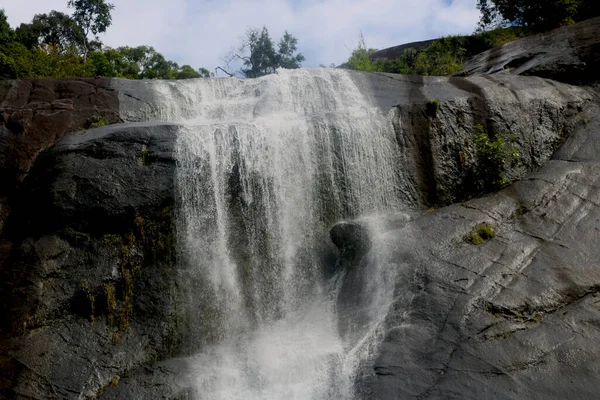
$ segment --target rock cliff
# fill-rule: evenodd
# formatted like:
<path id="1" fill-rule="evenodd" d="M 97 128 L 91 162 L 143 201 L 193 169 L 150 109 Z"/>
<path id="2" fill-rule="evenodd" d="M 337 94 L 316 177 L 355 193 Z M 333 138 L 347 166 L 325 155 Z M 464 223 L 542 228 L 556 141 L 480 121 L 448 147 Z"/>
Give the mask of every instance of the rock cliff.
<path id="1" fill-rule="evenodd" d="M 596 246 L 599 219 L 600 126 L 598 92 L 537 77 L 505 74 L 443 78 L 342 72 L 391 122 L 402 185 L 398 190 L 411 213 L 410 217 L 384 216 L 375 224 L 360 219 L 333 228 L 333 240 L 343 251 L 332 274 L 341 286 L 337 301 L 340 331 L 351 338 L 369 324 L 369 315 L 362 306 L 373 300 L 369 280 L 381 265 L 390 266 L 394 298 L 379 327 L 377 344 L 363 361 L 355 384 L 361 399 L 430 398 L 507 398 L 594 397 L 599 381 L 597 368 L 599 325 L 600 254 Z M 0 193 L 0 395 L 9 398 L 183 398 L 194 395 L 187 360 L 191 322 L 182 308 L 186 301 L 176 234 L 177 195 L 174 182 L 177 166 L 174 149 L 180 127 L 163 94 L 174 93 L 189 102 L 181 83 L 98 80 L 10 81 L 0 82 L 0 172 L 3 184 Z M 519 158 L 506 172 L 506 180 L 515 182 L 487 195 L 473 183 L 473 173 L 483 166 L 472 137 L 477 133 L 505 137 Z M 270 100 L 262 79 L 240 83 L 240 90 L 256 101 L 255 114 Z M 479 245 L 469 238 L 484 223 L 496 234 Z M 83 131 L 88 118 L 101 114 L 111 125 Z M 571 29 L 588 32 L 585 23 Z M 319 114 L 305 108 L 299 113 Z M 469 67 L 467 73 L 483 72 Z"/>

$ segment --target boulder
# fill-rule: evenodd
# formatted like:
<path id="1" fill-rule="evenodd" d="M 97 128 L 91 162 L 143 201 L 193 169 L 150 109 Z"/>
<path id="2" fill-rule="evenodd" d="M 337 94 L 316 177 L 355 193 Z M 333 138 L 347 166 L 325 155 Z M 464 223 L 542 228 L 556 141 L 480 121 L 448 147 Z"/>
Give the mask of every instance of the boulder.
<path id="1" fill-rule="evenodd" d="M 370 240 L 369 227 L 357 222 L 350 221 L 336 224 L 330 231 L 330 237 L 333 243 L 337 246 L 341 253 L 342 257 L 352 260 L 368 252 L 371 245 Z"/>

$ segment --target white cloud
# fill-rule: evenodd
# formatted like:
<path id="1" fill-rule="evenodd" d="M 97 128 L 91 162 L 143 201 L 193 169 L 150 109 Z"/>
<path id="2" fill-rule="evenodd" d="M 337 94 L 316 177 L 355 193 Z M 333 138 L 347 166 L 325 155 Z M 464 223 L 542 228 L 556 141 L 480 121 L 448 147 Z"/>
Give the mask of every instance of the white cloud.
<path id="1" fill-rule="evenodd" d="M 237 46 L 247 28 L 267 26 L 273 38 L 277 40 L 286 29 L 299 39 L 300 50 L 307 56 L 305 66 L 313 67 L 321 64 L 342 63 L 356 45 L 358 35 L 361 29 L 369 47 L 384 48 L 412 41 L 428 39 L 450 34 L 472 33 L 479 18 L 475 0 L 453 0 L 449 5 L 447 0 L 202 0 L 112 0 L 116 7 L 113 13 L 113 24 L 101 38 L 105 44 L 115 47 L 123 45 L 135 46 L 145 44 L 153 46 L 168 58 L 180 62 L 212 69 L 221 64 L 220 59 L 233 47 Z M 9 21 L 13 26 L 30 21 L 34 14 L 52 10 L 67 11 L 66 0 L 0 0 L 0 8 L 5 8 Z"/>

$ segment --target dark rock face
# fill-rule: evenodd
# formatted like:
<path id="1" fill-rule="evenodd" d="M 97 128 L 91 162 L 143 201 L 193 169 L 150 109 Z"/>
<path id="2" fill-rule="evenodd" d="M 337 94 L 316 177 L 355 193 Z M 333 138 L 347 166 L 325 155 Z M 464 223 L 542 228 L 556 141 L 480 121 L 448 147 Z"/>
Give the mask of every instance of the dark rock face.
<path id="1" fill-rule="evenodd" d="M 540 171 L 491 196 L 444 208 L 425 215 L 398 229 L 379 233 L 381 238 L 348 279 L 360 281 L 359 274 L 369 271 L 374 260 L 398 266 L 393 301 L 383 322 L 384 334 L 373 363 L 366 362 L 357 382 L 362 399 L 420 398 L 425 399 L 507 399 L 594 398 L 599 383 L 597 366 L 600 313 L 598 291 L 600 279 L 597 223 L 600 219 L 600 192 L 598 183 L 600 160 L 596 145 L 600 139 L 600 108 L 596 105 L 588 105 L 575 127 L 575 133 Z M 496 229 L 497 237 L 476 247 L 464 239 L 480 223 L 488 223 Z"/>
<path id="2" fill-rule="evenodd" d="M 333 243 L 337 246 L 341 253 L 342 257 L 351 260 L 355 259 L 366 253 L 370 249 L 371 241 L 368 227 L 357 222 L 351 221 L 336 224 L 330 231 L 330 236 Z"/>
<path id="3" fill-rule="evenodd" d="M 0 189 L 0 234 L 8 216 L 11 204 L 9 200 L 30 169 L 38 154 L 55 143 L 67 134 L 83 129 L 86 120 L 93 115 L 103 116 L 109 123 L 119 122 L 119 102 L 117 92 L 110 88 L 108 79 L 81 79 L 77 80 L 40 80 L 0 81 L 0 179 L 3 183 Z"/>
<path id="4" fill-rule="evenodd" d="M 143 363 L 177 354 L 179 317 L 175 310 L 172 296 L 176 273 L 174 210 L 174 172 L 173 147 L 177 126 L 165 124 L 112 125 L 72 135 L 41 155 L 25 181 L 7 227 L 14 249 L 1 271 L 2 325 L 2 347 L 8 357 L 1 366 L 12 373 L 0 388 L 2 394 L 30 398 L 95 396 L 121 376 Z"/>
<path id="5" fill-rule="evenodd" d="M 600 65 L 600 16 L 574 25 L 564 27 L 545 34 L 541 34 L 514 41 L 497 48 L 481 53 L 468 61 L 463 69 L 458 75 L 465 76 L 507 73 L 514 75 L 533 75 L 573 84 L 587 84 L 599 81 L 597 72 Z"/>

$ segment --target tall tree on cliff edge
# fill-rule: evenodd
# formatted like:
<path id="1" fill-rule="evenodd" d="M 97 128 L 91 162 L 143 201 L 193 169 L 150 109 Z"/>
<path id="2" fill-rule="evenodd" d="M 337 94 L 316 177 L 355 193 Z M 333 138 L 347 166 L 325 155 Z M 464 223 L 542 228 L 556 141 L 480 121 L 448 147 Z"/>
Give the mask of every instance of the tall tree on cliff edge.
<path id="1" fill-rule="evenodd" d="M 241 56 L 235 55 L 243 60 L 243 66 L 240 72 L 247 78 L 255 78 L 273 73 L 280 67 L 290 69 L 295 69 L 300 67 L 305 58 L 301 53 L 297 53 L 297 44 L 298 40 L 286 31 L 280 41 L 277 50 L 270 36 L 267 28 L 263 26 L 262 30 L 254 29 L 247 30 L 246 38 L 239 50 L 244 54 L 250 53 L 246 56 Z"/>
<path id="2" fill-rule="evenodd" d="M 31 23 L 22 23 L 16 30 L 16 34 L 17 40 L 29 49 L 43 45 L 54 46 L 59 49 L 64 50 L 72 46 L 79 47 L 84 40 L 84 35 L 82 30 L 75 20 L 68 15 L 61 12 L 53 11 L 47 14 L 36 14 Z"/>
<path id="3" fill-rule="evenodd" d="M 14 32 L 8 22 L 4 9 L 0 9 L 0 79 L 8 79 L 13 78 L 16 74 L 16 68 L 14 64 L 14 60 L 8 55 L 5 46 L 12 42 L 14 39 Z"/>
<path id="4" fill-rule="evenodd" d="M 114 5 L 101 0 L 69 0 L 68 7 L 75 9 L 72 17 L 82 30 L 84 34 L 83 42 L 84 56 L 84 66 L 87 62 L 87 56 L 89 49 L 88 34 L 93 34 L 96 40 L 99 33 L 104 33 L 112 23 L 111 11 L 114 9 Z"/>
<path id="5" fill-rule="evenodd" d="M 477 6 L 482 14 L 480 22 L 480 28 L 487 28 L 496 25 L 515 25 L 529 28 L 535 32 L 542 32 L 600 15 L 600 0 L 477 0 Z"/>

